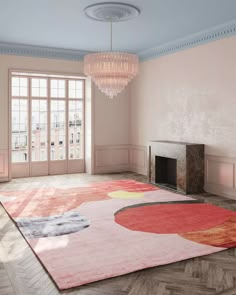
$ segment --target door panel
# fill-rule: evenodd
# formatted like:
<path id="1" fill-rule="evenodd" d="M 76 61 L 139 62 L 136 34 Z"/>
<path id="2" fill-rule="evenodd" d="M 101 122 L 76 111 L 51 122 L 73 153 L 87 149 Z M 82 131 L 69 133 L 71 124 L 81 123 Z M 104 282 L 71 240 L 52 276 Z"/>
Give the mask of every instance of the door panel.
<path id="1" fill-rule="evenodd" d="M 70 102 L 69 100 L 68 113 L 68 151 L 69 149 L 68 157 L 69 161 L 68 162 L 68 171 L 69 173 L 73 173 L 76 171 L 83 172 L 84 170 L 84 159 L 83 153 L 84 155 L 83 146 L 84 146 L 83 141 L 84 136 L 83 135 L 84 126 L 83 125 L 83 102 L 80 100 L 71 100 Z"/>
<path id="2" fill-rule="evenodd" d="M 49 174 L 61 174 L 66 173 L 67 169 L 66 152 L 66 105 L 65 100 L 51 100 L 50 111 L 50 169 Z"/>
<path id="3" fill-rule="evenodd" d="M 12 177 L 24 177 L 29 176 L 29 164 L 28 141 L 29 134 L 28 129 L 28 100 L 20 97 L 12 99 L 12 120 L 11 127 L 12 125 L 11 136 L 12 152 L 11 156 L 12 160 Z M 16 90 L 14 91 L 19 93 Z"/>
<path id="4" fill-rule="evenodd" d="M 32 99 L 31 104 L 31 172 L 31 176 L 39 176 L 48 175 L 48 169 L 49 165 L 48 160 L 48 103 L 46 99 Z"/>
<path id="5" fill-rule="evenodd" d="M 49 174 L 51 175 L 55 175 L 66 174 L 68 173 L 67 165 L 67 161 L 65 160 L 61 160 L 59 161 L 51 161 L 50 164 Z"/>

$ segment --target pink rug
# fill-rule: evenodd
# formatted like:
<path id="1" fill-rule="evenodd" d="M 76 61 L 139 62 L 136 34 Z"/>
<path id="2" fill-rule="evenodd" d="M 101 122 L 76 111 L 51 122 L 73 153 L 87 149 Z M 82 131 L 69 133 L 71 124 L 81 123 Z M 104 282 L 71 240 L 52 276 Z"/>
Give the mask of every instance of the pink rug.
<path id="1" fill-rule="evenodd" d="M 36 255 L 47 270 L 60 290 L 71 288 L 92 282 L 125 274 L 142 269 L 171 263 L 224 250 L 236 246 L 236 213 L 213 205 L 200 203 L 189 197 L 169 192 L 150 185 L 137 182 L 133 180 L 120 180 L 93 184 L 87 187 L 60 189 L 53 188 L 5 192 L 1 192 L 0 200 L 8 213 L 14 220 Z"/>

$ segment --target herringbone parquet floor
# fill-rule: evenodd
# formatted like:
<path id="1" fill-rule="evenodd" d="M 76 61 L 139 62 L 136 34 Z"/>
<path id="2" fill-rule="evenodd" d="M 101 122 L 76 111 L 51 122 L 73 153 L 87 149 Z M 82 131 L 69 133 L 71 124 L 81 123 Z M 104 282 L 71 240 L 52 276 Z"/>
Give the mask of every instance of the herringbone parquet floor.
<path id="1" fill-rule="evenodd" d="M 57 295 L 61 294 L 66 295 L 196 295 L 200 294 L 205 295 L 212 294 L 221 295 L 236 295 L 236 249 L 232 249 L 206 256 L 175 263 L 170 265 L 161 266 L 114 278 L 94 283 L 66 292 L 59 292 L 19 232 L 2 207 L 0 205 L 0 295 Z M 119 174 L 96 176 L 88 176 L 85 174 L 78 175 L 56 176 L 15 180 L 8 184 L 0 185 L 0 189 L 22 189 L 45 186 L 60 186 L 64 187 L 72 185 L 76 186 L 96 181 L 115 179 L 131 178 L 141 180 L 143 178 L 135 174 L 127 173 L 125 174 Z M 208 194 L 195 196 L 195 197 L 222 207 L 236 211 L 236 201 Z"/>

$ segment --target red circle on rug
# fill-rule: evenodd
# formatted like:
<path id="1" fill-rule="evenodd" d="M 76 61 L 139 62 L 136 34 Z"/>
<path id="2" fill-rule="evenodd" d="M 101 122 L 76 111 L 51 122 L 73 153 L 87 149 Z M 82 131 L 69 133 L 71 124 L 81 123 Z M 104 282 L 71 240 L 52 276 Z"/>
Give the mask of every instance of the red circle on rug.
<path id="1" fill-rule="evenodd" d="M 144 205 L 140 204 L 140 207 L 127 208 L 115 215 L 115 221 L 122 226 L 134 231 L 138 231 L 163 234 L 175 234 L 209 229 L 224 222 L 230 217 L 236 215 L 236 213 L 210 204 L 172 204 Z"/>

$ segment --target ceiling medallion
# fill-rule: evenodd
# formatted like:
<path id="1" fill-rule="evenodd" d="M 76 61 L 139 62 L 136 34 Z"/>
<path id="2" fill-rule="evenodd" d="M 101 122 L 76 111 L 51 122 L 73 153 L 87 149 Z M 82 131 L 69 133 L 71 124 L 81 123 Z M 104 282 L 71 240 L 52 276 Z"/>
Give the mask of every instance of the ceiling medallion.
<path id="1" fill-rule="evenodd" d="M 138 73 L 139 59 L 137 55 L 124 52 L 114 52 L 112 46 L 112 26 L 114 22 L 119 22 L 128 20 L 140 15 L 140 10 L 132 5 L 121 3 L 107 2 L 109 3 L 101 3 L 88 6 L 84 11 L 88 18 L 98 21 L 109 22 L 111 27 L 111 47 L 109 52 L 104 52 L 89 54 L 84 57 L 84 70 L 86 75 L 90 76 L 92 80 L 105 95 L 112 98 L 121 92 Z"/>
<path id="2" fill-rule="evenodd" d="M 92 19 L 98 21 L 109 22 L 112 20 L 114 22 L 126 21 L 133 18 L 138 16 L 140 14 L 140 10 L 136 7 L 135 6 L 123 3 L 112 2 L 109 2 L 105 3 L 100 3 L 92 5 L 89 6 L 84 9 L 86 16 Z"/>

